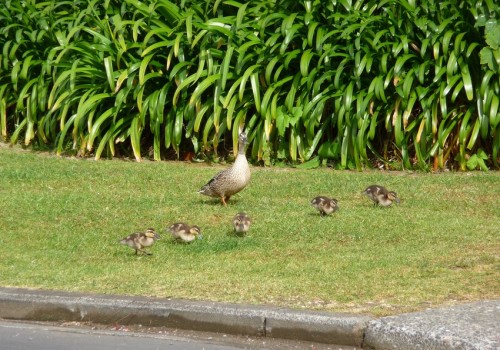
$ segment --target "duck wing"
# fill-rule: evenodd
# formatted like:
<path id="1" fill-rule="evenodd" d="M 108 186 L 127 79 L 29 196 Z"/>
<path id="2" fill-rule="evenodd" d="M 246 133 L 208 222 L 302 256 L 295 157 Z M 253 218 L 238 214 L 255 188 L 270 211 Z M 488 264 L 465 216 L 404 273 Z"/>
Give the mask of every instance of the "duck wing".
<path id="1" fill-rule="evenodd" d="M 198 192 L 204 194 L 208 194 L 213 192 L 218 183 L 224 182 L 225 180 L 228 176 L 231 169 L 231 168 L 223 170 L 222 170 L 209 180 Z"/>

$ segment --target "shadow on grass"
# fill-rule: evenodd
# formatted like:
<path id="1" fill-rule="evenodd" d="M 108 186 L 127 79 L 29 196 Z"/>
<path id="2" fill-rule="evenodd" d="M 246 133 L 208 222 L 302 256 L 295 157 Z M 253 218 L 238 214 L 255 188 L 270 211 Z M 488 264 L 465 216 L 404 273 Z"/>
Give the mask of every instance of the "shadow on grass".
<path id="1" fill-rule="evenodd" d="M 199 254 L 214 253 L 219 253 L 242 250 L 253 249 L 258 246 L 258 242 L 252 237 L 247 236 L 243 237 L 238 237 L 232 232 L 228 232 L 223 239 L 212 240 L 208 239 L 198 240 L 189 244 L 174 244 L 171 246 L 183 246 L 179 248 L 183 250 L 187 253 Z"/>
<path id="2" fill-rule="evenodd" d="M 224 206 L 219 198 L 217 198 L 202 196 L 205 197 L 200 200 L 193 201 L 192 204 L 196 205 L 201 204 L 209 206 L 216 207 L 218 206 L 224 208 Z M 239 203 L 240 199 L 232 197 L 227 203 L 227 207 L 235 206 Z"/>

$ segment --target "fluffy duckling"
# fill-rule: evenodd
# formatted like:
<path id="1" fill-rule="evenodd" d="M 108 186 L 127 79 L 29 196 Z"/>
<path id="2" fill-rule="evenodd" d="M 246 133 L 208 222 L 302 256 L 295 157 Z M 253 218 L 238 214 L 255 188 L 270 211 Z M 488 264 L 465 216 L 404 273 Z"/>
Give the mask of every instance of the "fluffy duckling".
<path id="1" fill-rule="evenodd" d="M 201 188 L 198 192 L 204 195 L 212 197 L 220 198 L 222 204 L 226 206 L 231 196 L 241 191 L 246 187 L 250 180 L 251 174 L 247 159 L 245 155 L 245 146 L 247 142 L 247 138 L 245 133 L 241 133 L 239 136 L 239 149 L 237 157 L 233 166 L 218 173 Z"/>
<path id="2" fill-rule="evenodd" d="M 184 223 L 174 223 L 167 229 L 172 235 L 174 239 L 178 242 L 184 242 L 188 243 L 194 241 L 198 236 L 198 239 L 202 239 L 201 231 L 200 227 L 196 226 L 190 226 Z"/>
<path id="3" fill-rule="evenodd" d="M 380 205 L 384 207 L 390 206 L 393 202 L 400 203 L 400 199 L 398 197 L 396 192 L 388 190 L 382 186 L 376 185 L 372 185 L 364 189 L 363 194 L 367 195 L 374 203 L 374 205 Z"/>
<path id="4" fill-rule="evenodd" d="M 339 209 L 337 200 L 333 198 L 331 198 L 324 196 L 317 196 L 311 200 L 311 205 L 320 212 L 320 216 L 325 216 L 330 214 L 338 210 Z"/>
<path id="5" fill-rule="evenodd" d="M 233 224 L 234 230 L 237 235 L 242 235 L 246 234 L 249 230 L 251 222 L 251 219 L 246 213 L 242 212 L 237 214 L 233 217 Z"/>
<path id="6" fill-rule="evenodd" d="M 149 228 L 144 232 L 137 232 L 130 235 L 124 238 L 119 241 L 120 243 L 128 246 L 135 250 L 135 254 L 137 255 L 139 251 L 147 255 L 153 254 L 147 251 L 143 248 L 152 246 L 155 241 L 160 239 L 160 237 L 153 228 Z"/>

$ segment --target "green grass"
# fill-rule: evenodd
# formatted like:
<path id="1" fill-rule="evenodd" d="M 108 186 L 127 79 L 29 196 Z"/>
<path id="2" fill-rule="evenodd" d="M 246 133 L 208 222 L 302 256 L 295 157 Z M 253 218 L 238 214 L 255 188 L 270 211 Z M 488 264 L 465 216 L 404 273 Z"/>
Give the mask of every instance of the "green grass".
<path id="1" fill-rule="evenodd" d="M 261 303 L 300 308 L 361 312 L 384 315 L 416 310 L 431 306 L 500 297 L 499 272 L 500 176 L 499 172 L 449 173 L 418 173 L 367 171 L 362 173 L 327 169 L 304 170 L 252 167 L 252 183 L 225 206 L 196 192 L 221 166 L 178 162 L 88 161 L 0 147 L 0 285 L 73 291 L 183 298 L 246 303 Z M 135 256 L 131 249 L 118 243 L 119 238 L 149 227 L 157 229 L 163 237 L 152 248 L 152 256 Z M 163 229 L 175 221 L 184 221 L 201 226 L 204 238 L 189 245 L 175 244 Z M 375 182 L 398 192 L 402 205 L 387 208 L 374 207 L 360 192 Z M 309 204 L 310 198 L 320 194 L 333 196 L 339 200 L 340 211 L 322 219 Z M 246 211 L 253 217 L 253 224 L 247 237 L 238 238 L 231 235 L 231 217 L 239 211 Z"/>

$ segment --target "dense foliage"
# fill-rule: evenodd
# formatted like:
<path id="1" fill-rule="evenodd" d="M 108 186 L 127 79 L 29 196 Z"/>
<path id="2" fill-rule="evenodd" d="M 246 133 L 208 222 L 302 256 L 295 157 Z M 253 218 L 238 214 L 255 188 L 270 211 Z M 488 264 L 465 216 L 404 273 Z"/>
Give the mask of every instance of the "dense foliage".
<path id="1" fill-rule="evenodd" d="M 227 148 L 235 146 L 239 129 L 248 130 L 252 159 L 269 163 L 278 161 L 305 162 L 306 167 L 328 162 L 339 168 L 362 168 L 378 162 L 387 166 L 422 169 L 452 167 L 463 169 L 499 167 L 500 129 L 499 93 L 500 89 L 500 10 L 493 0 L 438 1 L 394 0 L 377 1 L 367 0 L 298 1 L 294 0 L 245 1 L 155 0 L 60 1 L 6 0 L 0 6 L 0 136 L 13 143 L 19 142 L 55 145 L 58 153 L 71 149 L 97 158 L 130 152 L 139 161 L 148 151 L 156 161 L 177 154 L 216 155 L 225 139 Z"/>

